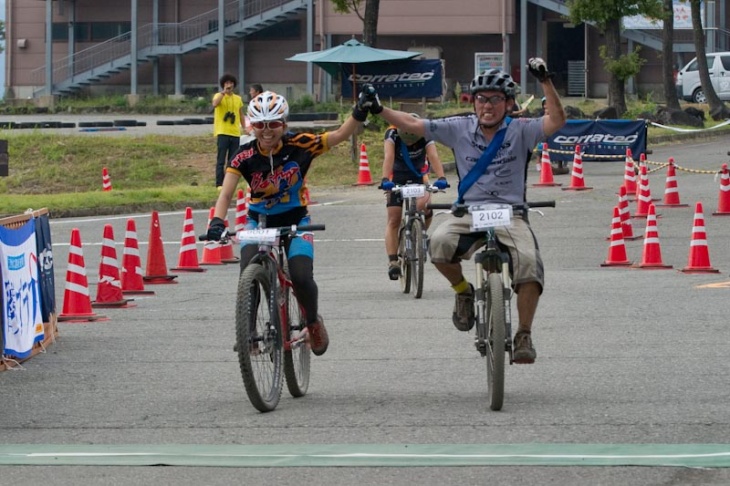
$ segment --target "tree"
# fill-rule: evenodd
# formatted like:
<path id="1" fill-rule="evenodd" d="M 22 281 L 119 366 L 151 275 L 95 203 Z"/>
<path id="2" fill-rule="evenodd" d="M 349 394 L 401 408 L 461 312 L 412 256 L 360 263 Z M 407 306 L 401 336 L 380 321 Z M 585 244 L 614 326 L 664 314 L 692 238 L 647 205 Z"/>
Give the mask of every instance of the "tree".
<path id="1" fill-rule="evenodd" d="M 705 38 L 700 11 L 700 0 L 690 0 L 692 22 L 698 67 L 701 85 L 707 102 L 709 106 L 709 112 L 713 120 L 721 120 L 730 118 L 730 112 L 717 95 L 712 85 L 708 69 L 705 45 Z"/>
<path id="2" fill-rule="evenodd" d="M 640 71 L 643 61 L 638 54 L 638 49 L 631 53 L 622 54 L 621 43 L 621 21 L 624 16 L 642 15 L 653 18 L 662 18 L 662 0 L 596 0 L 569 0 L 568 4 L 570 11 L 569 18 L 575 24 L 586 22 L 592 22 L 605 37 L 606 44 L 600 50 L 605 69 L 609 72 L 608 105 L 614 108 L 620 117 L 626 111 L 625 88 L 625 81 Z"/>
<path id="3" fill-rule="evenodd" d="M 663 0 L 663 8 L 664 14 L 663 19 L 662 44 L 662 73 L 664 96 L 667 108 L 680 110 L 680 106 L 676 90 L 674 76 L 674 60 L 673 49 L 674 43 L 673 39 L 674 23 L 674 17 L 673 0 Z"/>
<path id="4" fill-rule="evenodd" d="M 5 26 L 4 21 L 0 21 L 0 53 L 4 52 L 5 31 Z"/>
<path id="5" fill-rule="evenodd" d="M 376 47 L 377 39 L 377 30 L 379 11 L 379 6 L 380 0 L 365 0 L 365 5 L 364 14 L 360 14 L 360 8 L 363 0 L 331 0 L 334 6 L 336 12 L 345 14 L 350 13 L 355 13 L 359 19 L 363 22 L 363 43 L 371 47 Z"/>

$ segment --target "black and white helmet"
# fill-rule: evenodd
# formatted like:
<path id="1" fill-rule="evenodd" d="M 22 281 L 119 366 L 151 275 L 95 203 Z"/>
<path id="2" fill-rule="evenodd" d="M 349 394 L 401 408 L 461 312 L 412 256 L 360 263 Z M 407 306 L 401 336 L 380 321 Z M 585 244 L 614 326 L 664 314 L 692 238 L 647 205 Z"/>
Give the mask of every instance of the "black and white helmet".
<path id="1" fill-rule="evenodd" d="M 284 97 L 271 91 L 265 91 L 252 99 L 248 106 L 247 114 L 251 122 L 263 121 L 284 120 L 288 117 L 289 111 L 288 103 Z"/>
<path id="2" fill-rule="evenodd" d="M 507 73 L 499 69 L 487 69 L 482 73 L 474 78 L 470 84 L 470 94 L 475 94 L 482 91 L 498 91 L 504 93 L 507 98 L 514 98 L 516 85 L 512 77 Z"/>

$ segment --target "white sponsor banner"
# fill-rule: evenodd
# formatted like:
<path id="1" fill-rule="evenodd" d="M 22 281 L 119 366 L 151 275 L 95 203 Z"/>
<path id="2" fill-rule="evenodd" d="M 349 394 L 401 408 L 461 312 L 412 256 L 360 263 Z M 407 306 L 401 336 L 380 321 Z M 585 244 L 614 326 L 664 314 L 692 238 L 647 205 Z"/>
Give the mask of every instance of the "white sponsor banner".
<path id="1" fill-rule="evenodd" d="M 675 1 L 673 5 L 674 13 L 674 21 L 673 25 L 674 29 L 692 29 L 691 8 L 689 2 L 685 2 Z M 643 16 L 638 15 L 634 16 L 628 16 L 623 18 L 623 25 L 625 29 L 663 29 L 663 21 L 658 19 L 653 19 Z M 700 15 L 704 20 L 704 4 L 700 5 L 701 12 Z"/>
<path id="2" fill-rule="evenodd" d="M 20 358 L 28 357 L 35 342 L 43 340 L 44 335 L 40 301 L 40 287 L 38 271 L 38 262 L 36 250 L 35 221 L 32 217 L 25 225 L 17 229 L 10 229 L 0 226 L 0 274 L 2 278 L 2 310 L 3 354 Z"/>

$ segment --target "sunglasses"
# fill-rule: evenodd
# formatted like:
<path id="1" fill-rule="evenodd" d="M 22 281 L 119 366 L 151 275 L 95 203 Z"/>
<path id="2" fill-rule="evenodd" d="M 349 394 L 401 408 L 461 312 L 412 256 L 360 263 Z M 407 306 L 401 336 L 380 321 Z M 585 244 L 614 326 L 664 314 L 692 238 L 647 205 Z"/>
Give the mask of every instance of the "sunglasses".
<path id="1" fill-rule="evenodd" d="M 482 104 L 486 104 L 488 101 L 493 107 L 500 103 L 505 101 L 506 97 L 501 96 L 497 95 L 489 96 L 478 94 L 474 97 L 476 101 Z"/>
<path id="2" fill-rule="evenodd" d="M 285 122 L 281 120 L 274 120 L 266 122 L 264 121 L 259 121 L 251 122 L 251 126 L 255 129 L 259 130 L 263 130 L 264 128 L 268 128 L 274 130 L 283 127 L 285 124 Z"/>

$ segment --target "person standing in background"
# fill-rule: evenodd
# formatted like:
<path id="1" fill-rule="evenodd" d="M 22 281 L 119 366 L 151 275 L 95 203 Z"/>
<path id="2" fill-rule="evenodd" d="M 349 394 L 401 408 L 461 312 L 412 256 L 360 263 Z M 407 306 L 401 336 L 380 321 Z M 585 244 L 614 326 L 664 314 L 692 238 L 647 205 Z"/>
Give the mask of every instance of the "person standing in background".
<path id="1" fill-rule="evenodd" d="M 215 176 L 216 187 L 220 191 L 223 184 L 226 164 L 231 160 L 239 149 L 241 132 L 244 125 L 243 102 L 242 97 L 234 93 L 237 83 L 236 77 L 230 74 L 224 74 L 219 81 L 221 91 L 214 95 L 212 102 L 214 109 L 214 135 L 217 141 L 217 154 Z"/>
<path id="2" fill-rule="evenodd" d="M 254 100 L 253 99 L 264 91 L 262 85 L 260 84 L 251 84 L 249 88 L 249 92 L 250 100 Z"/>

